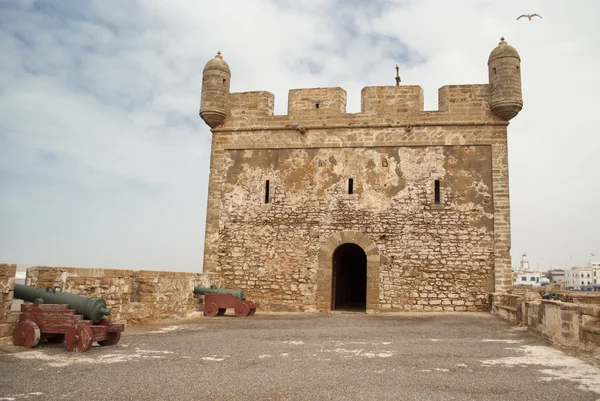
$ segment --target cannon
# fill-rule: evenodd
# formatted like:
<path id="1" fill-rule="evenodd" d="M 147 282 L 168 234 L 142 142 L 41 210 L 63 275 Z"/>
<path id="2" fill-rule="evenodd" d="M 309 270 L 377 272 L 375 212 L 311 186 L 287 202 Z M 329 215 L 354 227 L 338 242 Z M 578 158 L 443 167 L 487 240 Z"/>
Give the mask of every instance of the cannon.
<path id="1" fill-rule="evenodd" d="M 214 285 L 209 288 L 203 287 L 194 287 L 193 293 L 199 295 L 204 295 L 204 315 L 208 317 L 221 316 L 225 314 L 227 308 L 233 308 L 234 312 L 237 317 L 242 317 L 254 315 L 258 304 L 245 299 L 246 297 L 243 291 L 239 290 L 223 289 L 218 288 Z"/>
<path id="2" fill-rule="evenodd" d="M 51 343 L 65 343 L 66 348 L 70 351 L 83 352 L 90 348 L 95 340 L 102 346 L 117 344 L 124 329 L 124 324 L 114 324 L 108 319 L 104 317 L 111 313 L 103 299 L 91 298 L 65 293 L 58 287 L 38 288 L 15 284 L 15 298 L 21 299 L 25 301 L 21 306 L 20 320 L 15 329 L 13 336 L 13 344 L 18 346 L 31 347 L 36 346 L 40 340 L 44 339 Z"/>
<path id="3" fill-rule="evenodd" d="M 543 299 L 556 299 L 558 296 L 558 294 L 554 292 L 546 293 L 545 293 L 542 291 L 540 291 L 540 295 L 541 295 Z"/>
<path id="4" fill-rule="evenodd" d="M 67 293 L 63 293 L 61 288 L 57 286 L 55 287 L 38 288 L 20 284 L 14 284 L 14 297 L 25 301 L 37 304 L 66 304 L 70 309 L 74 309 L 77 313 L 94 322 L 98 322 L 106 316 L 110 315 L 110 308 L 106 308 L 106 303 L 103 299 L 86 297 Z"/>
<path id="5" fill-rule="evenodd" d="M 221 289 L 213 285 L 209 288 L 203 287 L 194 287 L 194 294 L 202 295 L 209 294 L 230 294 L 241 300 L 243 300 L 246 298 L 244 292 L 240 290 Z"/>

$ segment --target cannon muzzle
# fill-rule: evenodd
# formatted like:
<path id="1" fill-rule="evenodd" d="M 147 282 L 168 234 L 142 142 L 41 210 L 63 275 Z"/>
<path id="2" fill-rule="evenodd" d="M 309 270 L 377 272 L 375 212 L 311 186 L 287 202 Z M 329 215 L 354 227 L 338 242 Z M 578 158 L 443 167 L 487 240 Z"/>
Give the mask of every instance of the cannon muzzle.
<path id="1" fill-rule="evenodd" d="M 14 297 L 21 300 L 29 302 L 49 304 L 67 304 L 70 309 L 74 309 L 76 313 L 82 315 L 87 319 L 97 322 L 101 320 L 104 316 L 108 316 L 111 312 L 110 308 L 107 308 L 105 300 L 98 298 L 93 298 L 67 293 L 63 293 L 61 288 L 57 286 L 55 287 L 38 288 L 15 283 L 14 288 Z"/>
<path id="2" fill-rule="evenodd" d="M 243 301 L 246 297 L 243 291 L 239 290 L 223 289 L 218 288 L 214 285 L 209 288 L 203 287 L 194 287 L 193 293 L 202 295 L 207 294 L 221 294 L 225 293 L 230 294 Z"/>

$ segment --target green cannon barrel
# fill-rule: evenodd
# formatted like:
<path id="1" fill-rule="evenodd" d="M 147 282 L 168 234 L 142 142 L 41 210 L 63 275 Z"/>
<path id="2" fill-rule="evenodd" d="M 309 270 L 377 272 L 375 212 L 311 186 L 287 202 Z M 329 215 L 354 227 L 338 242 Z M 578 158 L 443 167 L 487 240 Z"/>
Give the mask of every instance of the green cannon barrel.
<path id="1" fill-rule="evenodd" d="M 18 284 L 14 284 L 14 297 L 28 302 L 41 302 L 45 304 L 67 304 L 70 309 L 74 309 L 76 313 L 82 315 L 87 319 L 97 322 L 101 320 L 104 316 L 110 315 L 110 308 L 106 308 L 106 303 L 103 299 L 86 297 L 67 293 L 63 293 L 60 287 L 55 287 L 39 288 Z"/>
<path id="2" fill-rule="evenodd" d="M 231 294 L 237 298 L 241 300 L 245 300 L 245 295 L 243 291 L 239 290 L 223 289 L 218 288 L 215 286 L 211 286 L 210 288 L 202 287 L 194 287 L 193 293 L 201 295 L 208 294 L 217 294 L 226 293 Z"/>
<path id="3" fill-rule="evenodd" d="M 542 290 L 543 291 L 539 291 L 540 295 L 541 295 L 542 299 L 556 299 L 558 298 L 558 294 L 554 292 L 546 292 Z"/>

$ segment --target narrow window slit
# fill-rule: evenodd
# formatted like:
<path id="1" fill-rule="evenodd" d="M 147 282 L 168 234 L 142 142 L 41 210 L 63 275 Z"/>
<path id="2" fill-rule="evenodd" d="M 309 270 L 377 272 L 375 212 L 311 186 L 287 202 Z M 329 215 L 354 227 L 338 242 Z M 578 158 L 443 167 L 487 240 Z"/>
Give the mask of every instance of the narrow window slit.
<path id="1" fill-rule="evenodd" d="M 434 196 L 434 200 L 435 204 L 440 204 L 440 180 L 435 180 L 434 183 L 434 191 L 435 195 Z"/>
<path id="2" fill-rule="evenodd" d="M 269 203 L 269 180 L 266 180 L 265 187 L 265 196 L 264 203 Z"/>
<path id="3" fill-rule="evenodd" d="M 353 178 L 349 178 L 348 185 L 348 194 L 352 194 L 354 193 L 353 188 Z"/>
<path id="4" fill-rule="evenodd" d="M 318 110 L 320 104 L 318 102 L 317 104 L 316 102 L 315 106 Z"/>

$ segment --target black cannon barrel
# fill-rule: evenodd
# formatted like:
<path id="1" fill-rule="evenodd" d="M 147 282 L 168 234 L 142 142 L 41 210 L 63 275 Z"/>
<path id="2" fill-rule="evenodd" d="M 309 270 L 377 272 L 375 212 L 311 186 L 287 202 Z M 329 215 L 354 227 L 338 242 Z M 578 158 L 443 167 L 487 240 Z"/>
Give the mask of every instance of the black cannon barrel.
<path id="1" fill-rule="evenodd" d="M 101 320 L 104 316 L 110 315 L 110 308 L 106 308 L 106 303 L 103 299 L 93 298 L 67 293 L 63 293 L 60 287 L 37 288 L 20 284 L 14 284 L 14 297 L 21 300 L 31 302 L 38 300 L 46 304 L 67 304 L 70 309 L 74 309 L 76 313 L 82 315 L 87 319 L 97 322 Z"/>
<path id="2" fill-rule="evenodd" d="M 215 286 L 211 286 L 210 288 L 202 287 L 194 287 L 193 293 L 202 295 L 207 294 L 220 294 L 224 293 L 231 294 L 237 298 L 241 300 L 245 300 L 245 295 L 243 291 L 239 290 L 223 289 L 218 288 Z"/>

